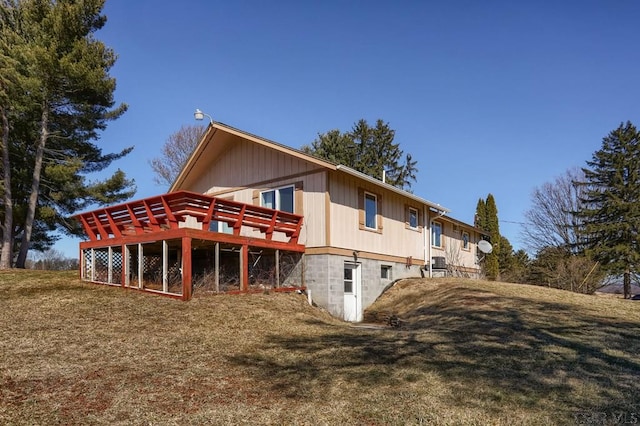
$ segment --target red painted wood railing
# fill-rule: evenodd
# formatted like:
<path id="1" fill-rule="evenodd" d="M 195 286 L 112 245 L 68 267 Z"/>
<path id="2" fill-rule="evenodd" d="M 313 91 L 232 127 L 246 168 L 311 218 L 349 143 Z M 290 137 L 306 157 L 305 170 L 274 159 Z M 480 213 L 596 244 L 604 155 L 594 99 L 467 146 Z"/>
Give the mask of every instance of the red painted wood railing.
<path id="1" fill-rule="evenodd" d="M 243 226 L 257 229 L 264 233 L 267 240 L 271 240 L 274 233 L 278 232 L 287 236 L 290 243 L 296 244 L 300 233 L 303 217 L 295 214 L 253 205 L 213 197 L 187 191 L 178 191 L 82 213 L 75 216 L 81 223 L 90 241 L 103 240 L 131 235 L 162 231 L 168 229 L 177 229 L 183 226 L 193 226 L 194 219 L 198 229 L 208 230 L 212 221 L 225 222 L 232 228 L 234 235 L 239 236 Z"/>

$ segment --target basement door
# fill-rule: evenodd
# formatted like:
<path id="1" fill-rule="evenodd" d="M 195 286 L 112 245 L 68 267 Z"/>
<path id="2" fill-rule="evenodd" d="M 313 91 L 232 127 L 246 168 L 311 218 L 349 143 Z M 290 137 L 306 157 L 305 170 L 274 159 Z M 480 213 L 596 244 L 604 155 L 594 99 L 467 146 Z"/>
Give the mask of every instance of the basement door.
<path id="1" fill-rule="evenodd" d="M 344 278 L 343 282 L 344 286 L 344 321 L 357 322 L 362 321 L 361 285 L 361 265 L 356 263 L 345 262 L 344 267 Z"/>

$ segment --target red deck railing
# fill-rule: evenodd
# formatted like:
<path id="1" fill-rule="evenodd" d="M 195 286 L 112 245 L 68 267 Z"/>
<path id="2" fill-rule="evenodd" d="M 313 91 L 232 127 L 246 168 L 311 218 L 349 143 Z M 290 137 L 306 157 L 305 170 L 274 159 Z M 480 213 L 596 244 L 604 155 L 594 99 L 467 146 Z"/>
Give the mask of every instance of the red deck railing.
<path id="1" fill-rule="evenodd" d="M 192 227 L 195 219 L 198 229 L 209 230 L 211 221 L 224 222 L 233 228 L 234 235 L 239 236 L 242 226 L 260 230 L 267 240 L 271 240 L 274 233 L 278 232 L 287 236 L 291 244 L 297 244 L 303 220 L 302 216 L 258 206 L 217 198 L 187 191 L 178 191 L 82 213 L 75 216 L 81 223 L 90 241 L 103 240 L 179 228 L 183 226 Z"/>

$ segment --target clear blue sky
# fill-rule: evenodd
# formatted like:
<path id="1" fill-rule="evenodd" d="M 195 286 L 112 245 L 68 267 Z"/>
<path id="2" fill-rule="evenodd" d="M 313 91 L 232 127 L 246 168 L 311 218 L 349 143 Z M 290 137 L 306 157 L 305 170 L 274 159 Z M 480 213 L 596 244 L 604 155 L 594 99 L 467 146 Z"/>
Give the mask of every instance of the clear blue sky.
<path id="1" fill-rule="evenodd" d="M 385 119 L 396 132 L 396 141 L 418 161 L 419 174 L 413 193 L 452 209 L 451 216 L 472 224 L 477 200 L 493 192 L 498 205 L 501 231 L 517 249 L 523 247 L 519 235 L 524 212 L 530 207 L 530 191 L 573 166 L 582 166 L 601 145 L 602 138 L 626 119 L 640 126 L 640 56 L 637 51 L 640 44 L 640 2 L 635 0 L 516 1 L 510 0 L 484 1 L 225 1 L 107 0 L 104 11 L 109 21 L 96 35 L 120 56 L 111 73 L 117 80 L 116 101 L 129 103 L 129 111 L 107 128 L 98 144 L 108 153 L 133 145 L 134 151 L 111 168 L 120 168 L 138 183 L 137 199 L 166 192 L 166 188 L 154 184 L 148 160 L 156 156 L 167 137 L 185 124 L 193 124 L 193 109 L 200 108 L 216 120 L 296 148 L 313 141 L 318 133 L 337 128 L 347 131 L 357 119 Z M 79 240 L 63 240 L 56 248 L 75 258 Z"/>

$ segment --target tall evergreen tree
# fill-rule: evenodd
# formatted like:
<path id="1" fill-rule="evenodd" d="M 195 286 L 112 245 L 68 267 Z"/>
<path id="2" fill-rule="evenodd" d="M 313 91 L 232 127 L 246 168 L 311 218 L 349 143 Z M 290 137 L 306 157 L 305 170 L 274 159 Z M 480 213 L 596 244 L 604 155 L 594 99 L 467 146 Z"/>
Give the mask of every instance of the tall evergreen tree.
<path id="1" fill-rule="evenodd" d="M 499 277 L 500 240 L 501 238 L 499 228 L 498 211 L 493 194 L 488 194 L 486 201 L 486 227 L 484 230 L 489 233 L 491 242 L 493 249 L 491 253 L 487 255 L 486 259 L 485 272 L 488 279 L 493 280 L 497 280 Z"/>
<path id="2" fill-rule="evenodd" d="M 485 230 L 486 226 L 486 203 L 484 199 L 480 198 L 477 203 L 476 212 L 474 219 L 474 227 Z"/>
<path id="3" fill-rule="evenodd" d="M 486 200 L 480 199 L 477 204 L 476 213 L 474 222 L 475 226 L 481 229 L 486 233 L 493 248 L 491 253 L 487 254 L 484 259 L 484 272 L 486 277 L 491 280 L 496 280 L 499 278 L 500 266 L 499 262 L 500 256 L 500 250 L 501 236 L 499 231 L 498 212 L 493 194 L 488 194 Z"/>
<path id="4" fill-rule="evenodd" d="M 345 165 L 370 176 L 381 179 L 384 172 L 386 184 L 407 190 L 411 188 L 412 182 L 416 182 L 417 163 L 409 153 L 405 156 L 398 143 L 394 143 L 395 133 L 383 120 L 378 119 L 374 127 L 370 126 L 366 120 L 362 119 L 355 123 L 351 131 L 343 133 L 336 129 L 318 135 L 317 139 L 309 146 L 303 146 L 302 150 L 307 153 L 335 163 Z"/>
<path id="5" fill-rule="evenodd" d="M 104 25 L 106 17 L 100 14 L 105 0 L 2 0 L 0 4 L 0 29 L 3 35 L 9 34 L 18 44 L 0 43 L 0 58 L 11 58 L 2 62 L 18 76 L 10 82 L 15 96 L 3 107 L 11 134 L 3 130 L 3 162 L 5 204 L 0 209 L 3 220 L 3 247 L 0 267 L 8 267 L 16 256 L 15 266 L 24 267 L 28 250 L 46 248 L 55 240 L 50 231 L 74 232 L 79 229 L 67 219 L 70 214 L 93 203 L 106 204 L 125 199 L 133 195 L 134 185 L 120 170 L 102 181 L 88 182 L 85 175 L 103 170 L 115 160 L 129 153 L 131 148 L 112 154 L 104 154 L 93 142 L 109 121 L 118 117 L 127 109 L 125 104 L 114 107 L 115 80 L 107 74 L 115 61 L 115 53 L 93 37 L 94 33 Z M 5 201 L 10 188 L 11 209 Z M 10 183 L 6 182 L 7 170 L 10 174 Z"/>
<path id="6" fill-rule="evenodd" d="M 631 122 L 627 121 L 603 138 L 601 149 L 594 153 L 591 161 L 587 161 L 587 167 L 583 168 L 585 180 L 577 183 L 585 188 L 581 198 L 582 208 L 575 213 L 582 222 L 579 232 L 584 239 L 584 244 L 588 252 L 612 274 L 623 274 L 624 298 L 630 297 L 631 274 L 637 272 L 640 265 L 640 160 L 640 134 L 637 129 Z"/>

